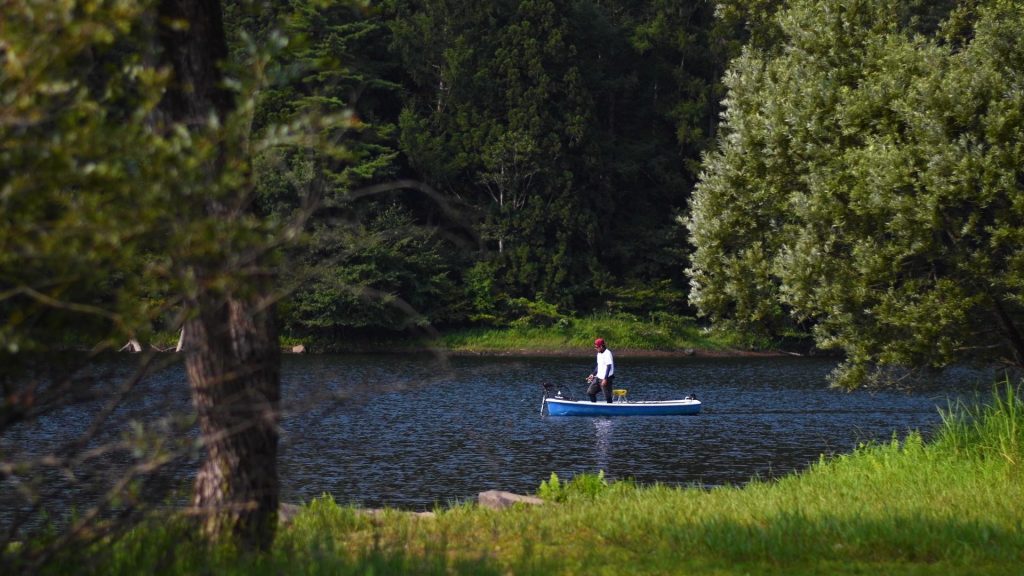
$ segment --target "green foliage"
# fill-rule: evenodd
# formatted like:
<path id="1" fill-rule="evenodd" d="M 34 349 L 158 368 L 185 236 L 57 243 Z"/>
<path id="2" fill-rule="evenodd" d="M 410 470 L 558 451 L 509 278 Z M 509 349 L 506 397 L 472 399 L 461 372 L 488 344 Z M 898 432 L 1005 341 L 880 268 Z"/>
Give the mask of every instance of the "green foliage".
<path id="1" fill-rule="evenodd" d="M 36 454 L 5 454 L 1 467 L 19 473 L 19 507 L 27 513 L 4 530 L 3 541 L 31 537 L 41 515 L 67 507 L 59 498 L 76 492 L 93 495 L 80 517 L 72 517 L 54 547 L 78 546 L 127 529 L 139 519 L 148 498 L 169 488 L 148 482 L 155 471 L 197 449 L 187 435 L 168 433 L 187 426 L 171 417 L 130 425 L 131 432 L 118 440 L 104 440 L 103 432 L 130 390 L 157 365 L 154 354 L 141 354 L 134 370 L 106 370 L 95 357 L 136 337 L 147 348 L 155 331 L 177 333 L 182 324 L 209 329 L 192 331 L 188 362 L 207 354 L 189 367 L 190 380 L 205 393 L 234 378 L 250 384 L 253 372 L 239 356 L 258 354 L 265 398 L 277 398 L 277 354 L 259 354 L 262 344 L 274 351 L 271 284 L 277 273 L 276 250 L 290 241 L 282 220 L 261 218 L 252 212 L 251 156 L 300 140 L 324 150 L 309 128 L 328 129 L 334 117 L 300 117 L 257 138 L 250 133 L 253 94 L 264 79 L 259 73 L 280 45 L 253 46 L 246 66 L 230 67 L 237 77 L 214 72 L 222 33 L 215 17 L 199 36 L 208 42 L 188 55 L 204 70 L 173 66 L 182 44 L 168 41 L 168 26 L 184 32 L 189 23 L 166 18 L 165 8 L 196 8 L 198 3 L 94 2 L 5 2 L 0 34 L 0 383 L 0 436 L 14 425 L 41 426 L 39 416 L 73 406 L 83 414 L 81 436 L 56 435 L 53 451 L 61 456 L 49 461 Z M 98 472 L 88 468 L 90 454 L 104 454 L 124 465 Z M 238 395 L 210 393 L 205 402 L 214 412 L 235 401 Z M 272 530 L 254 530 L 264 543 L 272 539 Z M 277 446 L 275 433 L 263 437 L 267 446 Z M 239 470 L 253 464 L 242 459 Z"/>
<path id="2" fill-rule="evenodd" d="M 251 220 L 249 233 L 306 218 L 306 243 L 283 256 L 311 266 L 288 266 L 282 288 L 297 294 L 281 308 L 290 330 L 363 329 L 370 320 L 356 316 L 350 326 L 341 318 L 357 299 L 325 285 L 373 286 L 337 269 L 356 231 L 368 227 L 373 216 L 395 202 L 408 208 L 416 224 L 440 229 L 442 265 L 465 305 L 418 308 L 410 323 L 471 321 L 500 326 L 517 319 L 507 301 L 518 298 L 548 302 L 565 313 L 685 311 L 685 231 L 674 225 L 699 169 L 697 159 L 715 134 L 722 68 L 751 29 L 767 26 L 773 2 L 722 3 L 716 25 L 711 3 L 566 1 L 485 3 L 434 0 L 363 3 L 306 1 L 283 4 L 234 0 L 225 3 L 225 19 L 231 34 L 232 61 L 226 65 L 234 87 L 242 77 L 259 76 L 256 98 L 236 132 L 248 132 L 274 143 L 237 151 L 251 155 L 256 210 L 263 222 Z M 158 98 L 155 87 L 144 97 L 137 78 L 120 82 L 116 58 L 138 61 L 138 45 L 104 38 L 90 44 L 96 94 L 106 90 L 122 117 L 129 118 L 130 98 Z M 465 237 L 466 221 L 450 218 L 438 204 L 405 191 L 362 198 L 361 188 L 406 177 L 427 181 L 448 201 L 474 211 L 483 251 L 470 255 L 449 234 Z M 157 307 L 170 306 L 167 282 L 125 267 L 122 275 L 77 283 L 96 288 L 86 299 L 102 300 L 123 283 L 147 283 L 122 301 Z M 283 137 L 284 126 L 320 115 L 326 119 L 307 140 Z M 89 144 L 96 153 L 119 146 L 146 151 L 126 136 Z M 379 288 L 382 298 L 432 302 L 422 295 L 400 292 L 392 285 Z M 173 318 L 153 311 L 157 330 L 170 330 Z M 386 316 L 378 328 L 395 329 L 394 317 Z M 402 265 L 402 259 L 386 260 L 380 266 Z M 157 269 L 167 263 L 142 263 Z M 77 340 L 96 341 L 92 333 Z"/>
<path id="3" fill-rule="evenodd" d="M 718 32 L 723 41 L 729 60 L 740 55 L 744 47 L 763 52 L 772 52 L 780 50 L 784 44 L 783 33 L 775 16 L 779 9 L 786 3 L 782 0 L 720 0 L 715 3 L 716 19 L 716 26 L 725 29 Z"/>
<path id="4" fill-rule="evenodd" d="M 542 301 L 533 301 L 523 298 L 519 298 L 509 301 L 509 308 L 513 310 L 512 315 L 518 316 L 511 324 L 511 328 L 544 327 L 555 326 L 568 318 L 561 314 L 556 306 Z"/>
<path id="5" fill-rule="evenodd" d="M 479 260 L 463 273 L 463 278 L 466 296 L 471 300 L 472 312 L 468 320 L 486 326 L 496 326 L 503 324 L 503 316 L 499 316 L 500 302 L 507 300 L 507 296 L 497 293 L 495 278 L 498 268 L 494 262 L 487 260 Z"/>
<path id="6" fill-rule="evenodd" d="M 414 84 L 400 121 L 402 150 L 414 169 L 437 189 L 479 208 L 481 238 L 492 253 L 487 267 L 495 272 L 489 290 L 496 305 L 507 297 L 547 301 L 564 310 L 589 311 L 601 308 L 606 293 L 627 282 L 641 283 L 665 277 L 681 291 L 682 233 L 670 223 L 684 204 L 699 153 L 712 133 L 716 109 L 713 87 L 716 70 L 709 57 L 704 27 L 712 18 L 709 4 L 699 2 L 682 8 L 672 2 L 612 3 L 565 1 L 490 3 L 430 1 L 398 2 L 393 27 L 396 49 Z M 492 306 L 479 309 L 478 317 L 496 323 L 512 320 Z"/>
<path id="7" fill-rule="evenodd" d="M 557 501 L 564 500 L 564 490 L 556 473 L 552 471 L 550 479 L 546 481 L 542 481 L 538 489 L 537 495 L 546 500 Z"/>
<path id="8" fill-rule="evenodd" d="M 731 3 L 723 26 L 716 25 L 711 3 L 642 2 L 538 1 L 483 3 L 443 0 L 403 0 L 370 7 L 304 2 L 261 12 L 243 0 L 228 14 L 243 39 L 274 39 L 277 27 L 287 33 L 290 47 L 276 63 L 282 81 L 265 87 L 253 123 L 257 129 L 274 120 L 285 121 L 299 110 L 351 111 L 345 151 L 331 159 L 313 150 L 274 151 L 268 170 L 258 158 L 260 207 L 275 218 L 301 209 L 302 189 L 317 190 L 325 208 L 311 217 L 318 230 L 304 260 L 318 254 L 324 268 L 333 266 L 323 255 L 344 240 L 329 240 L 331 228 L 355 225 L 370 208 L 353 205 L 349 194 L 360 186 L 407 174 L 425 181 L 445 197 L 476 212 L 478 218 L 472 223 L 486 252 L 470 256 L 448 248 L 446 260 L 473 304 L 466 319 L 486 325 L 505 325 L 517 318 L 506 302 L 518 298 L 549 302 L 564 311 L 624 310 L 641 314 L 659 310 L 681 313 L 685 307 L 685 231 L 674 225 L 699 169 L 697 160 L 715 132 L 724 63 L 739 49 L 722 47 L 747 37 L 743 22 L 759 19 L 760 6 Z M 418 220 L 449 230 L 468 224 L 439 217 L 434 206 L 402 198 Z M 321 300 L 320 308 L 329 312 L 334 293 L 316 291 L 314 280 L 292 278 L 304 301 Z M 288 320 L 293 327 L 310 323 L 309 314 Z M 423 309 L 420 314 L 436 319 L 442 315 Z"/>
<path id="9" fill-rule="evenodd" d="M 619 288 L 611 288 L 607 290 L 607 300 L 605 305 L 609 312 L 616 313 L 659 315 L 664 313 L 667 317 L 682 312 L 686 306 L 686 293 L 669 279 L 664 279 L 657 281 L 640 282 L 636 281 L 630 282 Z"/>
<path id="10" fill-rule="evenodd" d="M 564 502 L 576 499 L 593 499 L 607 492 L 610 485 L 605 479 L 603 470 L 596 474 L 577 474 L 568 483 L 562 484 L 556 473 L 552 472 L 550 479 L 541 483 L 538 490 L 537 495 L 546 500 L 554 502 Z"/>
<path id="11" fill-rule="evenodd" d="M 409 210 L 398 204 L 387 205 L 377 204 L 375 212 L 364 217 L 368 223 L 341 228 L 334 225 L 313 223 L 313 249 L 307 254 L 296 254 L 302 265 L 293 270 L 294 276 L 304 281 L 287 302 L 287 325 L 292 333 L 336 335 L 353 328 L 373 328 L 399 331 L 410 327 L 449 322 L 462 318 L 460 293 L 454 286 L 448 264 L 443 255 L 445 244 L 430 230 L 417 226 Z"/>
<path id="12" fill-rule="evenodd" d="M 238 273 L 239 259 L 252 263 L 275 234 L 278 225 L 229 208 L 246 205 L 248 153 L 288 138 L 289 130 L 279 131 L 272 140 L 248 140 L 246 110 L 226 118 L 210 118 L 192 131 L 166 123 L 158 107 L 167 87 L 169 71 L 157 66 L 150 2 L 127 2 L 82 10 L 74 4 L 55 2 L 14 2 L 4 8 L 0 85 L 0 319 L 0 344 L 4 361 L 20 362 L 18 353 L 74 347 L 101 350 L 119 347 L 131 336 L 146 342 L 154 330 L 177 330 L 182 300 L 201 290 L 243 290 L 249 279 Z M 210 204 L 224 205 L 224 213 L 214 219 L 205 211 Z M 251 79 L 234 79 L 233 85 L 244 92 L 252 89 Z M 197 269 L 204 269 L 210 277 L 196 278 Z"/>
<path id="13" fill-rule="evenodd" d="M 1016 36 L 1024 14 L 1019 6 L 994 1 L 981 8 L 972 39 L 961 48 L 910 31 L 939 29 L 935 18 L 950 6 L 926 7 L 917 2 L 793 2 L 777 17 L 785 38 L 784 50 L 771 54 L 749 50 L 735 61 L 725 81 L 729 89 L 723 134 L 718 149 L 707 157 L 703 176 L 692 202 L 688 224 L 694 246 L 690 301 L 711 318 L 777 333 L 797 324 L 811 324 L 820 347 L 843 349 L 848 361 L 834 374 L 837 383 L 853 386 L 881 373 L 871 371 L 871 365 L 940 366 L 966 359 L 1007 358 L 1020 365 L 1024 352 L 1018 332 L 1024 312 L 1018 293 L 1023 277 L 1013 243 L 1024 229 L 1024 213 L 1019 205 L 1021 101 L 1013 87 L 1020 77 Z"/>
<path id="14" fill-rule="evenodd" d="M 461 320 L 466 314 L 451 270 L 460 260 L 455 245 L 429 221 L 434 219 L 422 200 L 396 189 L 367 194 L 367 187 L 396 179 L 404 169 L 397 146 L 397 123 L 405 77 L 390 49 L 391 33 L 386 23 L 392 18 L 387 5 L 372 8 L 353 3 L 300 2 L 289 5 L 274 22 L 249 7 L 240 11 L 238 36 L 256 38 L 286 34 L 288 46 L 273 62 L 273 81 L 263 90 L 254 121 L 256 131 L 275 120 L 289 122 L 310 114 L 338 114 L 345 122 L 327 128 L 319 136 L 323 142 L 344 142 L 344 146 L 310 147 L 304 143 L 273 149 L 256 158 L 259 208 L 269 220 L 287 220 L 300 216 L 308 221 L 300 243 L 287 252 L 291 264 L 283 281 L 290 295 L 281 307 L 285 328 L 291 336 L 328 340 L 359 331 L 390 332 Z"/>
<path id="15" fill-rule="evenodd" d="M 499 283 L 514 295 L 538 294 L 545 299 L 577 263 L 559 256 L 567 251 L 575 231 L 593 226 L 582 220 L 568 187 L 571 171 L 565 155 L 581 141 L 589 113 L 581 87 L 566 16 L 553 2 L 524 2 L 507 5 L 431 2 L 407 14 L 401 7 L 393 26 L 396 42 L 417 85 L 401 119 L 402 147 L 414 167 L 442 192 L 466 198 L 483 209 L 482 238 L 499 252 Z M 565 294 L 557 294 L 556 303 L 568 302 Z"/>
<path id="16" fill-rule="evenodd" d="M 154 287 L 168 267 L 166 255 L 154 253 L 169 233 L 164 205 L 172 195 L 163 174 L 187 170 L 201 153 L 181 152 L 191 148 L 188 137 L 156 135 L 146 124 L 158 101 L 167 74 L 143 64 L 143 54 L 132 52 L 144 34 L 140 20 L 145 4 L 128 2 L 119 10 L 103 8 L 67 31 L 59 23 L 80 18 L 70 5 L 16 2 L 5 5 L 0 43 L 0 193 L 0 353 L 5 364 L 27 358 L 23 353 L 71 344 L 109 346 L 146 331 L 164 302 Z"/>
<path id="17" fill-rule="evenodd" d="M 503 351 L 511 349 L 591 354 L 594 337 L 605 337 L 612 349 L 677 351 L 690 349 L 767 348 L 773 344 L 766 340 L 755 339 L 724 330 L 712 330 L 698 326 L 693 319 L 662 313 L 645 318 L 622 314 L 613 315 L 605 314 L 582 317 L 562 316 L 549 326 L 527 326 L 525 321 L 513 329 L 477 327 L 445 330 L 441 340 L 448 349 L 460 351 Z"/>

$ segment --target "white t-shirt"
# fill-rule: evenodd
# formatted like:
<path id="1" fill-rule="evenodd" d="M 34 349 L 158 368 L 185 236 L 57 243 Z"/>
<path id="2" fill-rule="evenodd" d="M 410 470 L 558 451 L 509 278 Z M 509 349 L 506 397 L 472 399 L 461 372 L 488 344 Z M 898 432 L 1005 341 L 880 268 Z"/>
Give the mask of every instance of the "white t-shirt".
<path id="1" fill-rule="evenodd" d="M 596 354 L 597 364 L 596 377 L 599 379 L 604 379 L 614 375 L 614 363 L 612 353 L 609 349 L 605 348 L 604 352 L 600 352 Z"/>

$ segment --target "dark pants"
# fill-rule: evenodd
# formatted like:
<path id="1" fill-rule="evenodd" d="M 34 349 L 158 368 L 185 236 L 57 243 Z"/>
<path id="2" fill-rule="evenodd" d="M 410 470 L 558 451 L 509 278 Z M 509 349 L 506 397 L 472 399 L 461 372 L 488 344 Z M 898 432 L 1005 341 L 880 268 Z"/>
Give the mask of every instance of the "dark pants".
<path id="1" fill-rule="evenodd" d="M 607 402 L 612 403 L 612 385 L 614 376 L 610 376 L 603 380 L 595 379 L 588 388 L 587 393 L 591 402 L 597 402 L 597 392 L 602 389 Z"/>

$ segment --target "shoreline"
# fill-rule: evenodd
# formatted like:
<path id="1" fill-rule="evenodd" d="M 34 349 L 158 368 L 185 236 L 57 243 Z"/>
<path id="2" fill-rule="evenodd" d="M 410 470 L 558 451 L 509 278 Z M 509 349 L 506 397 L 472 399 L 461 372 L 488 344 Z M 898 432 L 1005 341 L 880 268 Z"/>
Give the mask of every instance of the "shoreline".
<path id="1" fill-rule="evenodd" d="M 312 351 L 306 349 L 296 350 L 292 348 L 281 348 L 284 354 L 388 354 L 418 354 L 441 355 L 453 357 L 482 357 L 509 358 L 514 357 L 571 358 L 590 355 L 592 351 L 580 348 L 531 348 L 525 347 L 501 350 L 450 349 L 441 347 L 404 348 L 350 347 L 343 352 L 330 350 Z M 615 357 L 638 358 L 756 358 L 795 357 L 802 358 L 832 356 L 817 349 L 808 353 L 780 350 L 704 349 L 693 348 L 666 350 L 658 350 L 627 348 L 613 349 Z"/>
<path id="2" fill-rule="evenodd" d="M 765 351 L 694 349 L 666 350 L 652 350 L 623 348 L 612 350 L 616 357 L 645 358 L 667 358 L 702 357 L 706 358 L 717 357 L 783 357 L 790 356 L 803 357 L 803 354 L 780 351 Z M 590 350 L 568 349 L 541 349 L 521 348 L 504 351 L 438 350 L 453 356 L 536 357 L 577 357 L 583 355 L 592 355 Z"/>

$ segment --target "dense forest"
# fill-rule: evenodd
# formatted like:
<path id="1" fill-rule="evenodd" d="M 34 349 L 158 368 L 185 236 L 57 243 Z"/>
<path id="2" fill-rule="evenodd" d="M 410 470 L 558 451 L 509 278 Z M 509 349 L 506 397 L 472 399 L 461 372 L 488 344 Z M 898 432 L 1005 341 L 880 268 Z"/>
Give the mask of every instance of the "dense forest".
<path id="1" fill-rule="evenodd" d="M 285 217 L 300 207 L 310 188 L 318 189 L 320 207 L 310 219 L 308 241 L 289 252 L 291 284 L 297 287 L 281 308 L 287 330 L 297 334 L 340 334 L 368 328 L 398 330 L 412 323 L 502 325 L 538 309 L 553 317 L 607 310 L 639 313 L 686 312 L 686 230 L 678 224 L 698 175 L 701 153 L 712 142 L 718 120 L 722 73 L 745 33 L 740 16 L 731 23 L 716 20 L 713 3 L 533 1 L 520 2 L 394 1 L 358 8 L 342 3 L 282 2 L 271 15 L 263 4 L 228 4 L 237 60 L 244 60 L 244 41 L 264 45 L 278 33 L 289 42 L 273 59 L 273 84 L 259 96 L 256 131 L 299 113 L 349 113 L 351 121 L 337 137 L 345 149 L 335 157 L 284 150 L 288 172 L 308 175 L 301 185 L 280 176 L 279 169 L 260 171 L 259 209 L 270 217 Z"/>
<path id="2" fill-rule="evenodd" d="M 1021 335 L 1021 111 L 1016 23 L 1021 7 L 1015 2 L 842 1 L 601 2 L 587 1 L 395 1 L 363 7 L 315 2 L 283 3 L 271 17 L 264 6 L 229 5 L 232 37 L 262 44 L 278 33 L 291 42 L 273 59 L 278 82 L 259 96 L 256 128 L 313 111 L 350 113 L 340 157 L 289 152 L 289 173 L 303 172 L 322 195 L 305 243 L 288 251 L 290 295 L 281 308 L 286 328 L 292 334 L 331 336 L 369 329 L 397 330 L 413 325 L 501 325 L 526 317 L 543 321 L 598 312 L 708 316 L 718 324 L 769 335 L 813 333 L 819 346 L 843 350 L 848 358 L 839 379 L 859 384 L 873 362 L 936 367 L 968 357 L 1024 362 L 1024 339 Z M 260 185 L 260 210 L 277 217 L 298 209 L 306 194 L 267 170 Z"/>
<path id="3" fill-rule="evenodd" d="M 174 80 L 145 4 L 130 8 L 70 6 L 51 26 L 77 32 L 49 46 L 13 38 L 4 43 L 3 286 L 6 348 L 28 349 L 54 336 L 73 346 L 103 340 L 113 318 L 118 338 L 177 333 L 196 276 L 175 263 L 261 262 L 284 335 L 322 343 L 429 327 L 504 326 L 605 313 L 647 318 L 697 316 L 747 332 L 772 335 L 813 334 L 817 345 L 846 353 L 851 381 L 861 381 L 872 363 L 938 366 L 970 356 L 1024 363 L 1021 288 L 1021 170 L 1019 3 L 1007 0 L 820 0 L 621 1 L 567 0 L 325 2 L 310 0 L 267 3 L 235 0 L 222 4 L 225 53 L 208 55 L 224 78 L 211 107 L 219 119 L 182 143 L 145 130 L 166 120 Z M 194 190 L 206 183 L 205 193 L 235 198 L 200 200 Z M 224 179 L 216 182 L 198 166 L 214 166 Z"/>
<path id="4" fill-rule="evenodd" d="M 194 486 L 191 511 L 210 535 L 230 534 L 248 547 L 267 548 L 274 539 L 279 495 L 276 461 L 280 407 L 280 334 L 323 342 L 431 327 L 504 326 L 606 313 L 653 319 L 697 315 L 711 324 L 766 335 L 812 334 L 816 345 L 845 353 L 836 381 L 853 386 L 882 373 L 877 366 L 940 367 L 970 359 L 1024 367 L 1024 3 L 1014 0 L 548 0 L 224 1 L 183 0 L 70 2 L 14 0 L 4 3 L 0 45 L 0 434 L 70 405 L 106 399 L 85 432 L 46 457 L 0 459 L 3 480 L 67 477 L 90 464 L 90 447 L 132 387 L 159 367 L 158 354 L 142 355 L 136 371 L 116 387 L 96 373 L 97 357 L 131 340 L 183 333 L 183 359 L 204 455 Z M 77 538 L 102 538 L 95 521 L 117 504 L 130 526 L 149 473 L 198 449 L 184 427 L 140 424 L 109 450 L 136 464 L 128 478 L 115 478 L 96 507 L 74 518 L 69 532 L 45 543 L 49 551 Z M 48 512 L 31 481 L 19 485 L 27 505 L 0 540 L 6 550 L 28 518 Z"/>

